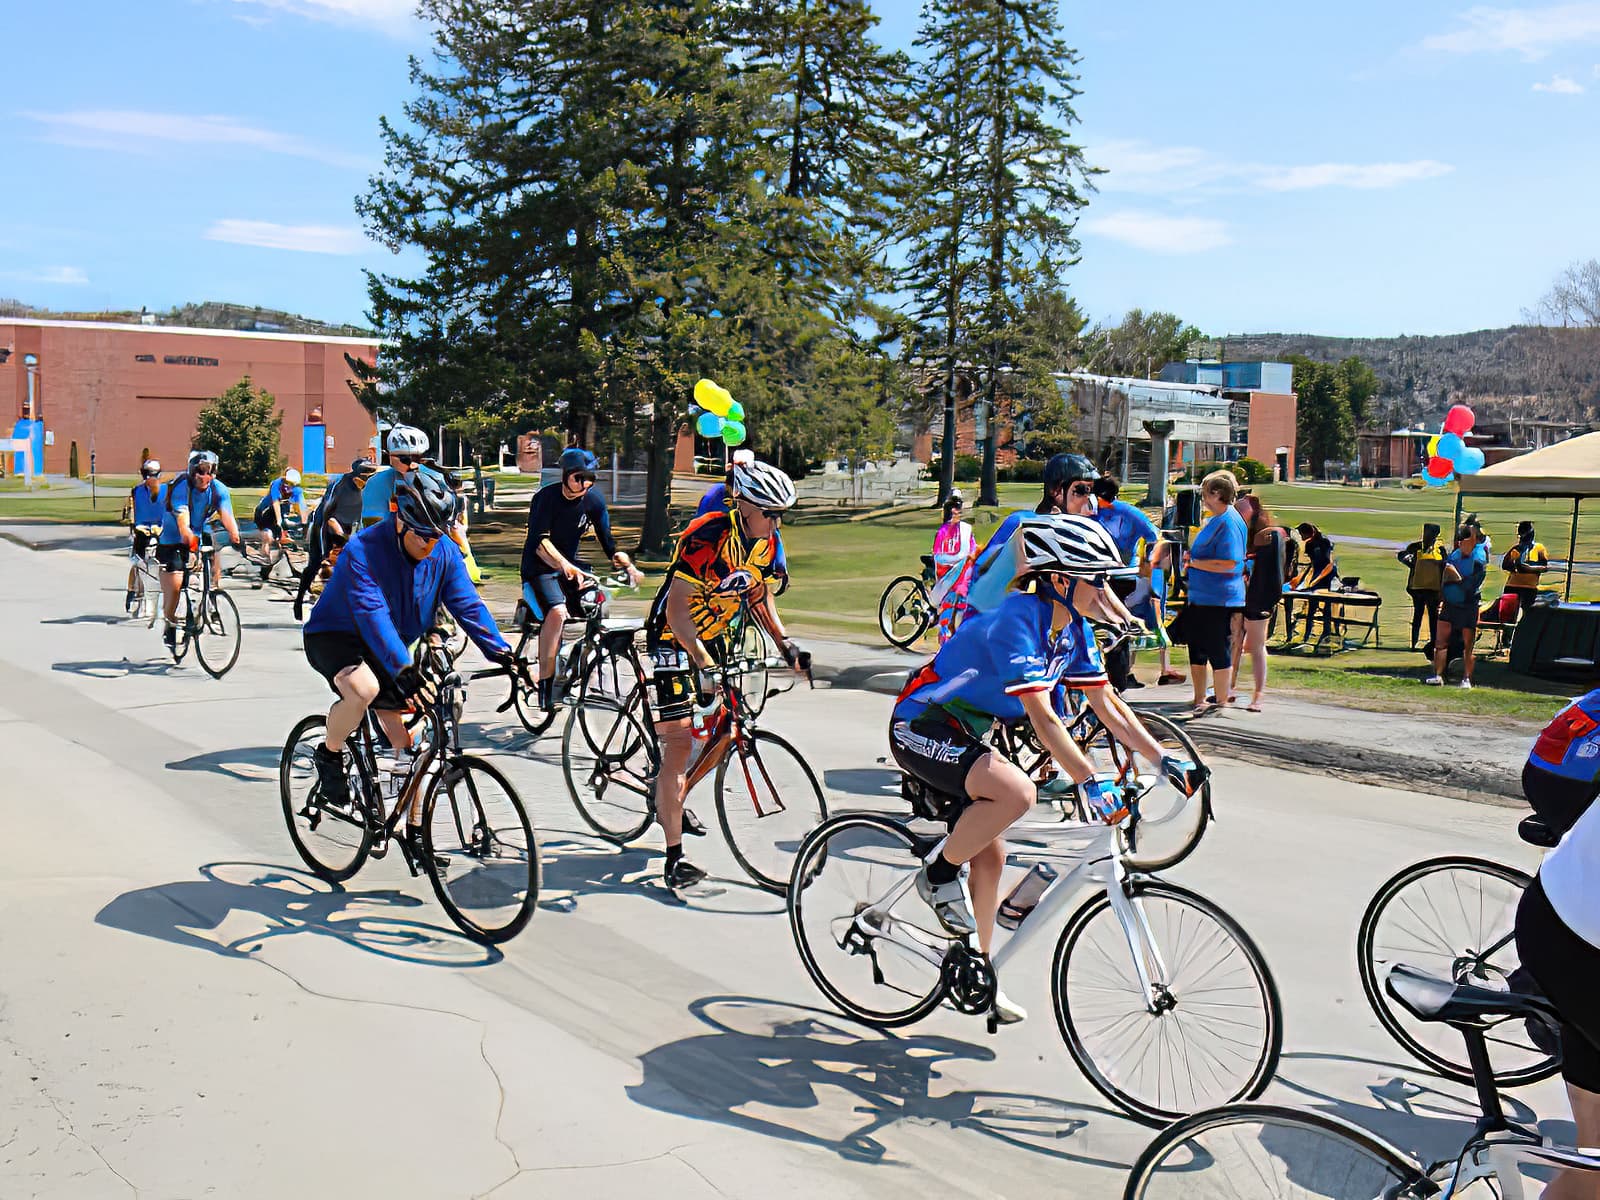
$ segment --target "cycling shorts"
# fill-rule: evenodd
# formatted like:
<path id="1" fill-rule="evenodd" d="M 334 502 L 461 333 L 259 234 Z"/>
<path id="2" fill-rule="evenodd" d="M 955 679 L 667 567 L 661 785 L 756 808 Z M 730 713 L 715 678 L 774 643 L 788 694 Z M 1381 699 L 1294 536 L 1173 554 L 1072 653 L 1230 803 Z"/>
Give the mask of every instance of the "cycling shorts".
<path id="1" fill-rule="evenodd" d="M 156 556 L 162 570 L 169 573 L 181 573 L 187 569 L 188 553 L 186 547 L 181 544 L 158 544 L 156 548 Z M 206 532 L 200 535 L 202 545 L 211 546 L 215 545 L 212 533 Z"/>
<path id="2" fill-rule="evenodd" d="M 255 510 L 254 521 L 259 531 L 276 535 L 282 532 L 282 526 L 271 503 L 264 503 Z"/>
<path id="3" fill-rule="evenodd" d="M 542 621 L 555 607 L 565 606 L 569 618 L 576 612 L 578 604 L 578 585 L 557 573 L 542 573 L 522 581 L 522 595 L 535 621 Z"/>
<path id="4" fill-rule="evenodd" d="M 1520 960 L 1561 1016 L 1562 1076 L 1567 1083 L 1587 1091 L 1600 1093 L 1600 1011 L 1594 1000 L 1600 989 L 1600 950 L 1579 936 L 1562 921 L 1546 896 L 1537 877 L 1520 900 L 1515 923 L 1516 943 Z"/>
<path id="5" fill-rule="evenodd" d="M 890 740 L 893 757 L 901 769 L 931 789 L 964 802 L 969 798 L 966 781 L 971 768 L 992 749 L 955 717 L 936 703 L 910 719 L 895 717 L 891 720 Z"/>
<path id="6" fill-rule="evenodd" d="M 135 529 L 132 534 L 131 553 L 133 557 L 143 559 L 150 546 L 152 541 L 157 535 L 152 533 Z"/>
<path id="7" fill-rule="evenodd" d="M 696 704 L 695 670 L 686 652 L 680 648 L 659 645 L 649 651 L 653 664 L 654 722 L 659 723 L 689 719 L 692 715 Z"/>
<path id="8" fill-rule="evenodd" d="M 395 711 L 407 709 L 408 703 L 400 694 L 393 680 L 380 665 L 380 661 L 358 634 L 347 631 L 324 631 L 303 634 L 303 643 L 307 661 L 328 683 L 331 689 L 338 695 L 335 679 L 343 670 L 366 663 L 379 681 L 379 693 L 373 704 L 375 709 Z"/>

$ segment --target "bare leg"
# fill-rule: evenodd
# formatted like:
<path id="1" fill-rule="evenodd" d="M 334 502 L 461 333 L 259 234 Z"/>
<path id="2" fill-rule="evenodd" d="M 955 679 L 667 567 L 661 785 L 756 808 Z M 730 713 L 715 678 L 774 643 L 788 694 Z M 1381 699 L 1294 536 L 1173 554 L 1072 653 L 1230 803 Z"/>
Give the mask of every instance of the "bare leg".
<path id="1" fill-rule="evenodd" d="M 1434 675 L 1442 678 L 1448 657 L 1448 647 L 1453 630 L 1451 624 L 1441 618 L 1438 623 L 1435 639 L 1435 646 L 1433 659 L 1434 665 Z"/>
<path id="2" fill-rule="evenodd" d="M 986 954 L 990 952 L 999 904 L 999 886 L 1006 860 L 1005 840 L 1001 837 L 988 844 L 969 860 L 969 875 L 968 886 L 980 949 Z"/>
<path id="3" fill-rule="evenodd" d="M 1003 833 L 1030 810 L 1037 796 L 1034 785 L 1019 767 L 991 752 L 973 764 L 965 780 L 966 791 L 975 801 L 964 811 L 942 849 L 942 856 L 952 864 L 971 863 L 968 885 L 980 946 L 987 953 L 992 937 L 999 904 L 998 886 L 1005 861 Z"/>
<path id="4" fill-rule="evenodd" d="M 379 693 L 379 681 L 370 667 L 363 663 L 344 669 L 333 680 L 340 697 L 328 711 L 325 741 L 331 751 L 342 751 L 348 738 L 359 726 L 368 708 Z"/>
<path id="5" fill-rule="evenodd" d="M 1252 661 L 1253 695 L 1252 704 L 1259 706 L 1264 695 L 1268 668 L 1267 641 L 1269 620 L 1265 619 L 1259 620 L 1246 620 L 1245 625 L 1246 646 Z M 1242 659 L 1236 657 L 1236 664 L 1242 666 Z"/>
<path id="6" fill-rule="evenodd" d="M 163 596 L 163 612 L 169 626 L 174 622 L 180 594 L 182 590 L 183 572 L 163 570 L 160 577 Z"/>
<path id="7" fill-rule="evenodd" d="M 1464 652 L 1464 662 L 1463 667 L 1465 680 L 1470 681 L 1472 677 L 1474 666 L 1476 627 L 1463 629 Z"/>
<path id="8" fill-rule="evenodd" d="M 656 722 L 655 727 L 661 746 L 662 761 L 655 787 L 655 802 L 657 814 L 668 846 L 680 845 L 682 840 L 683 793 L 686 769 L 692 746 L 689 718 L 674 721 Z"/>
<path id="9" fill-rule="evenodd" d="M 1191 662 L 1189 670 L 1193 691 L 1193 706 L 1198 709 L 1205 706 L 1206 676 L 1207 667 L 1205 662 Z"/>
<path id="10" fill-rule="evenodd" d="M 1600 1147 L 1600 1095 L 1577 1087 L 1569 1083 L 1567 1090 L 1577 1132 L 1577 1146 L 1584 1148 Z M 1543 1192 L 1543 1200 L 1600 1200 L 1600 1174 L 1574 1170 L 1561 1172 Z"/>
<path id="11" fill-rule="evenodd" d="M 1231 660 L 1235 665 L 1235 669 L 1242 665 L 1246 639 L 1246 622 L 1242 613 L 1235 613 L 1232 618 L 1231 629 Z M 1230 691 L 1230 701 L 1232 696 Z"/>
<path id="12" fill-rule="evenodd" d="M 556 671 L 556 664 L 562 633 L 568 614 L 564 605 L 557 605 L 551 609 L 542 622 L 539 635 L 539 680 L 553 679 Z"/>

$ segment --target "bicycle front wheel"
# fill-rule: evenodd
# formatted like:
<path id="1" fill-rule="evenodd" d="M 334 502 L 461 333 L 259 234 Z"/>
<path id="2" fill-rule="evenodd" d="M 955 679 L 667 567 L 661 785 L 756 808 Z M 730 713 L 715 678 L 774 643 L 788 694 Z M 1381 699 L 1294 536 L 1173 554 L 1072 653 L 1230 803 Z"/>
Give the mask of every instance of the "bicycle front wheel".
<path id="1" fill-rule="evenodd" d="M 902 649 L 911 647 L 928 629 L 932 616 L 932 608 L 929 594 L 921 579 L 907 574 L 896 578 L 889 583 L 881 596 L 878 611 L 880 630 L 891 644 Z"/>
<path id="2" fill-rule="evenodd" d="M 940 971 L 951 941 L 932 911 L 916 892 L 913 879 L 922 866 L 919 841 L 905 825 L 884 816 L 851 812 L 827 820 L 804 841 L 796 860 L 788 892 L 788 913 L 796 947 L 809 975 L 822 993 L 845 1014 L 876 1027 L 895 1027 L 915 1022 L 934 1010 L 946 994 Z"/>
<path id="3" fill-rule="evenodd" d="M 452 758 L 430 781 L 424 812 L 425 864 L 438 900 L 455 925 L 479 943 L 496 944 L 509 940 L 525 927 L 537 905 L 540 871 L 538 838 L 515 788 L 495 766 L 471 755 Z"/>
<path id="4" fill-rule="evenodd" d="M 1258 1097 L 1274 1074 L 1281 1050 L 1282 1020 L 1278 991 L 1260 951 L 1235 921 L 1213 903 L 1187 889 L 1158 881 L 1134 880 L 1125 885 L 1137 922 L 1134 930 L 1125 930 L 1106 893 L 1093 897 L 1072 916 L 1058 941 L 1052 973 L 1052 993 L 1058 1024 L 1068 1050 L 1090 1083 L 1111 1101 L 1140 1120 L 1160 1124 L 1215 1104 Z M 1138 944 L 1151 987 L 1145 991 L 1129 946 Z"/>
<path id="5" fill-rule="evenodd" d="M 325 717 L 319 713 L 305 717 L 292 730 L 280 756 L 279 781 L 282 810 L 294 848 L 311 871 L 326 882 L 337 883 L 352 877 L 366 861 L 373 835 L 361 807 L 353 802 L 349 794 L 336 800 L 323 796 L 314 757 L 315 748 L 325 740 Z"/>
<path id="6" fill-rule="evenodd" d="M 1167 782 L 1159 767 L 1146 763 L 1113 739 L 1104 725 L 1096 719 L 1081 746 L 1097 770 L 1112 773 L 1120 782 L 1139 786 L 1138 822 L 1123 822 L 1117 829 L 1118 846 L 1125 864 L 1132 870 L 1155 871 L 1172 868 L 1193 853 L 1207 828 L 1211 797 L 1210 779 L 1194 795 L 1187 797 Z M 1156 713 L 1140 712 L 1138 718 L 1166 756 L 1198 763 L 1204 762 L 1189 736 L 1171 720 Z"/>
<path id="7" fill-rule="evenodd" d="M 765 707 L 770 681 L 766 662 L 769 652 L 767 640 L 760 627 L 753 621 L 748 621 L 742 629 L 736 651 L 738 659 L 747 666 L 739 674 L 736 685 L 742 698 L 744 715 L 749 719 L 757 718 Z"/>
<path id="8" fill-rule="evenodd" d="M 514 709 L 523 728 L 534 737 L 542 735 L 555 720 L 555 709 L 544 710 L 539 706 L 537 684 L 529 685 L 519 676 L 513 676 L 511 681 Z M 538 650 L 536 639 L 532 632 L 524 631 L 515 651 L 520 658 L 532 644 L 536 666 Z"/>
<path id="9" fill-rule="evenodd" d="M 214 678 L 221 679 L 236 663 L 241 649 L 242 633 L 238 609 L 232 597 L 223 591 L 212 591 L 207 595 L 204 611 L 197 616 L 195 630 L 195 646 L 198 659 L 204 670 Z"/>
<path id="10" fill-rule="evenodd" d="M 763 889 L 779 895 L 786 894 L 795 858 L 805 837 L 828 817 L 821 787 L 807 762 L 787 741 L 767 731 L 754 731 L 739 740 L 718 764 L 715 780 L 715 798 L 720 823 L 731 852 L 745 872 Z"/>
<path id="11" fill-rule="evenodd" d="M 569 711 L 562 742 L 563 771 L 570 795 L 581 817 L 599 836 L 620 845 L 640 836 L 654 819 L 654 786 L 661 758 L 653 734 L 639 717 L 640 704 L 621 705 L 593 696 Z"/>
<path id="12" fill-rule="evenodd" d="M 1498 990 L 1521 990 L 1528 985 L 1510 978 L 1521 967 L 1514 936 L 1515 911 L 1532 878 L 1518 869 L 1487 860 L 1459 855 L 1421 861 L 1401 871 L 1380 887 L 1363 916 L 1358 933 L 1358 967 L 1367 1001 L 1383 1026 L 1407 1052 L 1447 1078 L 1469 1084 L 1474 1078 L 1461 1035 L 1449 1025 L 1419 1022 L 1388 996 L 1383 987 L 1389 968 L 1400 962 L 1454 981 Z M 1499 1020 L 1485 1032 L 1496 1085 L 1502 1088 L 1525 1085 L 1548 1077 L 1560 1068 L 1560 1056 L 1534 1044 L 1526 1020 Z"/>
<path id="13" fill-rule="evenodd" d="M 1147 1147 L 1132 1167 L 1122 1200 L 1369 1200 L 1430 1195 L 1435 1192 L 1419 1169 L 1395 1147 L 1350 1122 L 1325 1113 L 1264 1104 L 1232 1104 L 1201 1112 L 1170 1125 Z"/>

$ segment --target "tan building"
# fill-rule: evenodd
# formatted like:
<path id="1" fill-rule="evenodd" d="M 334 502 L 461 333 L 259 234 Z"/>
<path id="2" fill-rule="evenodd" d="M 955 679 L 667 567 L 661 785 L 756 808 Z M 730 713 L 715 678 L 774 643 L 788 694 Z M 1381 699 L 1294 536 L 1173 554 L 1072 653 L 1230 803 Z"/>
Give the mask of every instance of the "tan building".
<path id="1" fill-rule="evenodd" d="M 376 431 L 372 417 L 357 401 L 350 385 L 355 378 L 345 355 L 374 364 L 379 346 L 375 339 L 232 331 L 137 324 L 0 318 L 0 436 L 13 438 L 19 420 L 40 419 L 46 432 L 43 471 L 66 473 L 73 444 L 77 446 L 81 473 L 88 474 L 93 449 L 98 472 L 134 474 L 146 449 L 170 469 L 186 460 L 200 408 L 245 376 L 274 396 L 283 415 L 279 444 L 290 465 L 314 472 L 345 469 L 353 458 L 369 448 Z"/>

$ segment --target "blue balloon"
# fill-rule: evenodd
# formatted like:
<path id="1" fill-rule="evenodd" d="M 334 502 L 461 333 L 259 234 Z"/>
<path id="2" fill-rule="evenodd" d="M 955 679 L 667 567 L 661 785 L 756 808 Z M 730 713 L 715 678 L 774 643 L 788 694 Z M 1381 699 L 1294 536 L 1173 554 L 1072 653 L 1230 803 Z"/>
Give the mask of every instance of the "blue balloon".
<path id="1" fill-rule="evenodd" d="M 1424 472 L 1423 477 L 1425 484 L 1430 487 L 1444 487 L 1449 480 L 1434 477 Z"/>
<path id="2" fill-rule="evenodd" d="M 1484 451 L 1475 447 L 1467 447 L 1459 459 L 1455 460 L 1456 469 L 1463 474 L 1475 474 L 1484 467 L 1486 461 Z"/>
<path id="3" fill-rule="evenodd" d="M 1452 433 L 1445 433 L 1440 436 L 1436 452 L 1438 456 L 1446 459 L 1459 469 L 1459 459 L 1467 447 L 1459 435 Z"/>
<path id="4" fill-rule="evenodd" d="M 718 437 L 722 431 L 724 419 L 714 413 L 708 411 L 701 414 L 697 421 L 697 429 L 700 435 L 709 438 Z"/>

